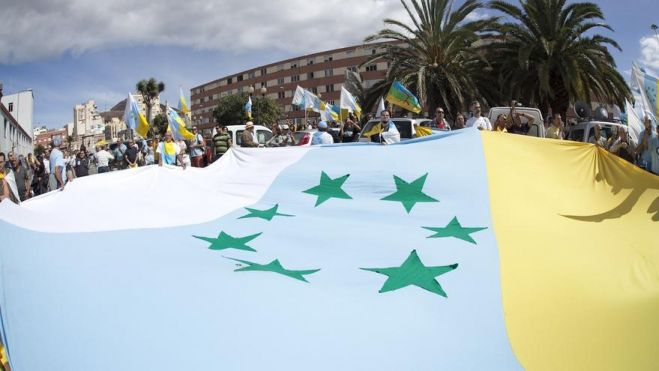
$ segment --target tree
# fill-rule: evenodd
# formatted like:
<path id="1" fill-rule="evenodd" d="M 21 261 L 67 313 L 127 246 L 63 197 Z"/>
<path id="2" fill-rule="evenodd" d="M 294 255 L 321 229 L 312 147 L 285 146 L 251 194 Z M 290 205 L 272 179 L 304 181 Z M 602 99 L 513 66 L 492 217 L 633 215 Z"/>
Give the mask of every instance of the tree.
<path id="1" fill-rule="evenodd" d="M 376 54 L 364 64 L 374 63 L 381 58 L 389 62 L 388 75 L 390 80 L 397 79 L 410 88 L 414 88 L 420 100 L 432 113 L 439 104 L 448 111 L 453 112 L 466 107 L 467 100 L 478 96 L 479 88 L 473 77 L 482 66 L 482 56 L 478 47 L 473 46 L 481 39 L 481 33 L 490 30 L 496 19 L 492 18 L 470 21 L 468 17 L 483 6 L 478 0 L 467 0 L 453 12 L 453 0 L 410 0 L 411 7 L 406 0 L 400 0 L 412 24 L 411 26 L 397 20 L 385 19 L 384 23 L 392 28 L 386 28 L 366 38 L 364 42 L 386 41 L 383 52 Z"/>
<path id="2" fill-rule="evenodd" d="M 592 32 L 599 29 L 613 30 L 605 23 L 599 22 L 605 18 L 599 7 L 592 3 L 578 3 L 566 4 L 566 0 L 520 0 L 520 7 L 501 1 L 493 1 L 490 7 L 507 15 L 512 20 L 498 25 L 499 40 L 490 44 L 490 49 L 497 57 L 492 63 L 500 82 L 506 82 L 499 86 L 504 95 L 511 99 L 522 98 L 530 105 L 539 105 L 544 112 L 551 106 L 552 112 L 565 115 L 570 103 L 580 99 L 590 102 L 595 98 L 623 106 L 625 99 L 632 100 L 631 92 L 621 75 L 617 72 L 614 60 L 606 46 L 621 50 L 617 43 L 612 39 Z"/>
<path id="3" fill-rule="evenodd" d="M 36 156 L 43 155 L 45 152 L 45 148 L 43 145 L 39 144 L 35 146 L 33 151 L 35 155 Z"/>
<path id="4" fill-rule="evenodd" d="M 391 82 L 386 78 L 377 82 L 370 87 L 366 87 L 362 78 L 359 73 L 347 70 L 346 73 L 345 87 L 355 98 L 360 105 L 362 109 L 363 114 L 365 114 L 373 111 L 380 98 L 384 96 L 390 87 Z"/>
<path id="5" fill-rule="evenodd" d="M 245 105 L 249 96 L 246 92 L 227 96 L 221 98 L 213 112 L 213 115 L 217 123 L 224 125 L 243 124 L 249 120 L 245 109 Z M 274 101 L 264 97 L 256 97 L 252 96 L 252 121 L 256 124 L 264 125 L 276 123 L 281 117 L 282 113 L 281 109 Z"/>
<path id="6" fill-rule="evenodd" d="M 137 91 L 141 94 L 145 105 L 147 109 L 147 120 L 151 126 L 152 123 L 152 110 L 153 106 L 156 102 L 161 94 L 165 89 L 165 85 L 163 82 L 159 82 L 153 78 L 146 80 L 142 80 L 137 83 L 136 86 Z"/>
<path id="7" fill-rule="evenodd" d="M 150 128 L 151 136 L 155 136 L 157 135 L 161 137 L 166 133 L 168 126 L 168 121 L 166 115 L 161 113 L 157 115 L 153 118 L 153 122 Z"/>

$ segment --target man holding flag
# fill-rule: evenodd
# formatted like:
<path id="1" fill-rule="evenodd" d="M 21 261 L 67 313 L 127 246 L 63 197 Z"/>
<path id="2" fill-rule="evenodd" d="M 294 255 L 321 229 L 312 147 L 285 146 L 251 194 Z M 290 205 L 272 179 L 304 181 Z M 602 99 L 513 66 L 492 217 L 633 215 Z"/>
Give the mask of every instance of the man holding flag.
<path id="1" fill-rule="evenodd" d="M 382 131 L 380 134 L 380 144 L 392 144 L 400 142 L 400 134 L 395 124 L 391 119 L 389 110 L 385 110 L 382 112 L 381 123 L 382 127 Z"/>

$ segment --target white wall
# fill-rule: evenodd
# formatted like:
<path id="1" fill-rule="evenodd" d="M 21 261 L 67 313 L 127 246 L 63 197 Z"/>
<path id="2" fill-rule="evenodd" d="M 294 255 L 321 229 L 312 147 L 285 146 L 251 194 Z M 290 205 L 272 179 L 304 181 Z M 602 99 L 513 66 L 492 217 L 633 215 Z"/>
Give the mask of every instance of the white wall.
<path id="1" fill-rule="evenodd" d="M 27 90 L 17 93 L 3 96 L 1 100 L 2 104 L 9 110 L 11 104 L 12 108 L 10 111 L 11 115 L 15 118 L 24 130 L 32 137 L 33 129 L 33 112 L 34 100 L 32 90 Z"/>

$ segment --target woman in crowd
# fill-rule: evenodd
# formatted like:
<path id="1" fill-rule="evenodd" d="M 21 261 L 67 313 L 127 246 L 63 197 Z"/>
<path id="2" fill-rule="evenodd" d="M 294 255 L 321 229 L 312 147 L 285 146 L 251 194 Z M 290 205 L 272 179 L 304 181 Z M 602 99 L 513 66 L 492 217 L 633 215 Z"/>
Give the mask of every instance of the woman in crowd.
<path id="1" fill-rule="evenodd" d="M 358 141 L 359 135 L 361 131 L 361 127 L 357 123 L 357 118 L 353 113 L 349 113 L 349 115 L 344 124 L 340 129 L 339 138 L 344 143 L 354 142 Z"/>

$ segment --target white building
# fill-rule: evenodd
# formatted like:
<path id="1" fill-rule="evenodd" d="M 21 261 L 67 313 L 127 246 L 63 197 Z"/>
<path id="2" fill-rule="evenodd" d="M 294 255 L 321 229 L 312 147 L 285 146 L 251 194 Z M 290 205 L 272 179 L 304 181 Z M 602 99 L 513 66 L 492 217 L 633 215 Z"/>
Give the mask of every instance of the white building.
<path id="1" fill-rule="evenodd" d="M 65 127 L 67 131 L 67 136 L 73 136 L 74 128 L 74 124 L 75 123 L 71 122 L 64 125 L 64 129 Z"/>
<path id="2" fill-rule="evenodd" d="M 39 135 L 47 132 L 48 130 L 46 126 L 44 124 L 44 126 L 33 128 L 33 139 L 37 137 Z"/>
<path id="3" fill-rule="evenodd" d="M 0 104 L 0 128 L 3 132 L 0 132 L 0 151 L 6 154 L 12 151 L 20 155 L 27 156 L 27 154 L 32 152 L 32 140 L 31 133 L 26 131 L 22 127 L 1 102 Z"/>
<path id="4" fill-rule="evenodd" d="M 104 125 L 103 120 L 94 101 L 90 100 L 85 103 L 79 104 L 74 107 L 73 137 L 81 137 L 87 135 L 93 135 L 103 133 L 104 129 Z"/>
<path id="5" fill-rule="evenodd" d="M 15 119 L 25 132 L 29 133 L 31 139 L 32 139 L 33 127 L 33 115 L 34 99 L 32 90 L 26 90 L 14 94 L 6 95 L 0 94 L 0 100 L 11 116 Z"/>

